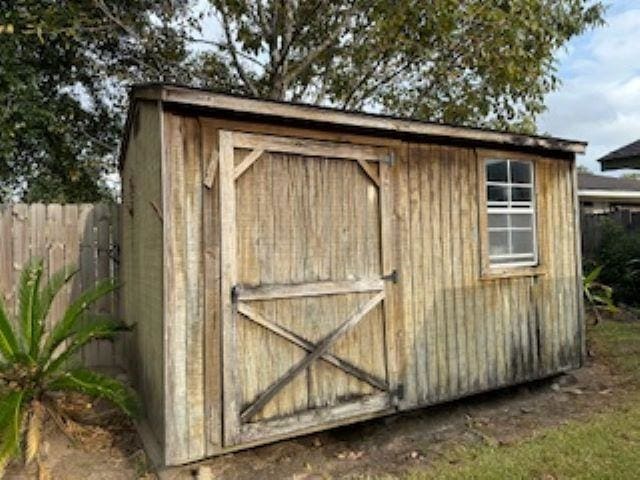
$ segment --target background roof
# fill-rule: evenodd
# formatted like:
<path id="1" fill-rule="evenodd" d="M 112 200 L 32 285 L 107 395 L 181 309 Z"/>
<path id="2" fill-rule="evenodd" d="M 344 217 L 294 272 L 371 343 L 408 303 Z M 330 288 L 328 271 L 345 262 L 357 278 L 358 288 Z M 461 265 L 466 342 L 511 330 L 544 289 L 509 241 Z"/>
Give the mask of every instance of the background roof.
<path id="1" fill-rule="evenodd" d="M 636 140 L 636 141 L 622 147 L 609 153 L 597 161 L 600 163 L 603 170 L 609 170 L 627 168 L 640 168 L 640 140 Z"/>
<path id="2" fill-rule="evenodd" d="M 591 174 L 589 173 L 578 173 L 578 186 L 579 190 L 604 190 L 627 191 L 640 191 L 640 180 L 629 178 L 618 178 Z"/>

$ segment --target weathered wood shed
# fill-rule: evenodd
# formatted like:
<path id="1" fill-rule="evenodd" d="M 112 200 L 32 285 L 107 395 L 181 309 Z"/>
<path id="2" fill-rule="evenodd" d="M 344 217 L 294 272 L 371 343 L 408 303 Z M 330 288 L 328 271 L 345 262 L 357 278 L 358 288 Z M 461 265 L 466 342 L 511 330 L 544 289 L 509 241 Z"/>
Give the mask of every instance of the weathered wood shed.
<path id="1" fill-rule="evenodd" d="M 123 207 L 121 256 L 125 318 L 136 325 L 132 346 L 132 368 L 147 411 L 141 426 L 148 448 L 158 461 L 171 466 L 275 440 L 441 402 L 558 373 L 580 366 L 585 351 L 574 155 L 584 151 L 585 143 L 451 126 L 224 95 L 165 85 L 146 85 L 134 89 L 121 159 Z"/>

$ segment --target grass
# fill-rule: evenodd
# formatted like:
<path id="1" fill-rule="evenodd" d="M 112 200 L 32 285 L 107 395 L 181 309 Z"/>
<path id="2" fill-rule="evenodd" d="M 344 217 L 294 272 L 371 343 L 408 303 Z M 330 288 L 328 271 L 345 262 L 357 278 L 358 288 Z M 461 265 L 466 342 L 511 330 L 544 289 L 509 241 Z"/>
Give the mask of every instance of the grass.
<path id="1" fill-rule="evenodd" d="M 640 479 L 640 387 L 640 322 L 628 323 L 606 321 L 590 329 L 589 334 L 591 343 L 599 356 L 615 370 L 628 377 L 627 385 L 628 397 L 612 406 L 611 411 L 595 415 L 587 422 L 571 422 L 561 427 L 546 430 L 531 438 L 512 445 L 494 447 L 489 445 L 458 448 L 430 466 L 428 470 L 417 471 L 407 476 L 405 480 L 451 479 L 523 479 L 536 478 L 548 480 L 569 478 L 584 479 Z"/>

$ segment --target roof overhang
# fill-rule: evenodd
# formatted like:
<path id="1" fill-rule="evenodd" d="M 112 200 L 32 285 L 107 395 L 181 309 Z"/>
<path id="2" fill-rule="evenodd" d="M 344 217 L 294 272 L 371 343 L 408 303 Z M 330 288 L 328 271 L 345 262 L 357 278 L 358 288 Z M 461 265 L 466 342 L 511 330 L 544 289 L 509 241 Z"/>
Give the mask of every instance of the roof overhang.
<path id="1" fill-rule="evenodd" d="M 567 155 L 584 154 L 586 147 L 586 142 L 551 137 L 519 134 L 478 128 L 453 126 L 445 124 L 406 119 L 384 115 L 346 111 L 324 107 L 216 93 L 206 90 L 166 84 L 148 84 L 134 86 L 131 92 L 129 114 L 131 115 L 133 104 L 139 100 L 159 101 L 164 105 L 175 105 L 257 117 L 293 120 L 310 125 L 329 125 L 370 132 L 374 131 L 432 138 L 438 138 L 477 143 L 481 145 L 501 146 L 525 149 L 543 150 Z M 126 146 L 126 131 L 122 151 Z"/>

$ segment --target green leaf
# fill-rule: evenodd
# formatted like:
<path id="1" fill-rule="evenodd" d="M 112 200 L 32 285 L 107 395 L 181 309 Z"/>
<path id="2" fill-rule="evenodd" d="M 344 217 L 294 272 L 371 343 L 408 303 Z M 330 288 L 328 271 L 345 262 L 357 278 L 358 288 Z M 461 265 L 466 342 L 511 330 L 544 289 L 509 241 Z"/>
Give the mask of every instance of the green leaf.
<path id="1" fill-rule="evenodd" d="M 10 361 L 14 359 L 19 350 L 19 346 L 12 326 L 8 318 L 4 304 L 0 293 L 0 352 L 6 361 Z"/>
<path id="2" fill-rule="evenodd" d="M 108 279 L 99 282 L 92 288 L 82 293 L 67 309 L 61 320 L 54 327 L 44 348 L 44 354 L 45 358 L 51 356 L 57 347 L 76 332 L 76 326 L 83 313 L 95 302 L 117 288 L 119 286 L 112 280 Z"/>
<path id="3" fill-rule="evenodd" d="M 52 275 L 39 294 L 35 314 L 35 327 L 33 333 L 35 350 L 29 353 L 36 358 L 39 354 L 39 349 L 41 340 L 44 330 L 46 319 L 53 301 L 56 296 L 64 286 L 79 271 L 70 265 L 59 270 Z"/>
<path id="4" fill-rule="evenodd" d="M 84 324 L 76 329 L 70 337 L 71 340 L 69 344 L 56 358 L 51 360 L 44 370 L 45 374 L 49 374 L 53 373 L 61 366 L 76 352 L 85 345 L 90 342 L 97 339 L 113 339 L 117 333 L 130 329 L 122 322 L 116 319 L 106 316 L 86 315 Z"/>
<path id="5" fill-rule="evenodd" d="M 12 458 L 17 456 L 20 452 L 22 429 L 25 411 L 24 407 L 25 393 L 21 391 L 13 391 L 0 400 L 0 477 L 2 477 L 7 464 Z"/>
<path id="6" fill-rule="evenodd" d="M 29 356 L 33 358 L 31 354 L 34 349 L 35 351 L 34 342 L 35 338 L 33 334 L 37 328 L 37 319 L 35 313 L 37 310 L 37 299 L 40 281 L 43 270 L 43 264 L 42 260 L 32 260 L 23 268 L 20 280 L 19 289 L 19 306 L 20 304 L 19 316 L 22 329 L 23 340 L 25 344 L 25 350 L 29 352 Z"/>
<path id="7" fill-rule="evenodd" d="M 55 391 L 76 391 L 90 396 L 96 398 L 103 398 L 111 402 L 129 416 L 136 417 L 140 414 L 141 406 L 138 398 L 134 391 L 119 381 L 110 377 L 83 368 L 79 368 L 67 372 L 58 377 L 48 384 L 48 389 Z"/>
<path id="8" fill-rule="evenodd" d="M 595 281 L 599 276 L 602 270 L 603 266 L 599 265 L 592 270 L 586 275 L 584 279 L 584 283 L 585 285 L 589 285 Z"/>

